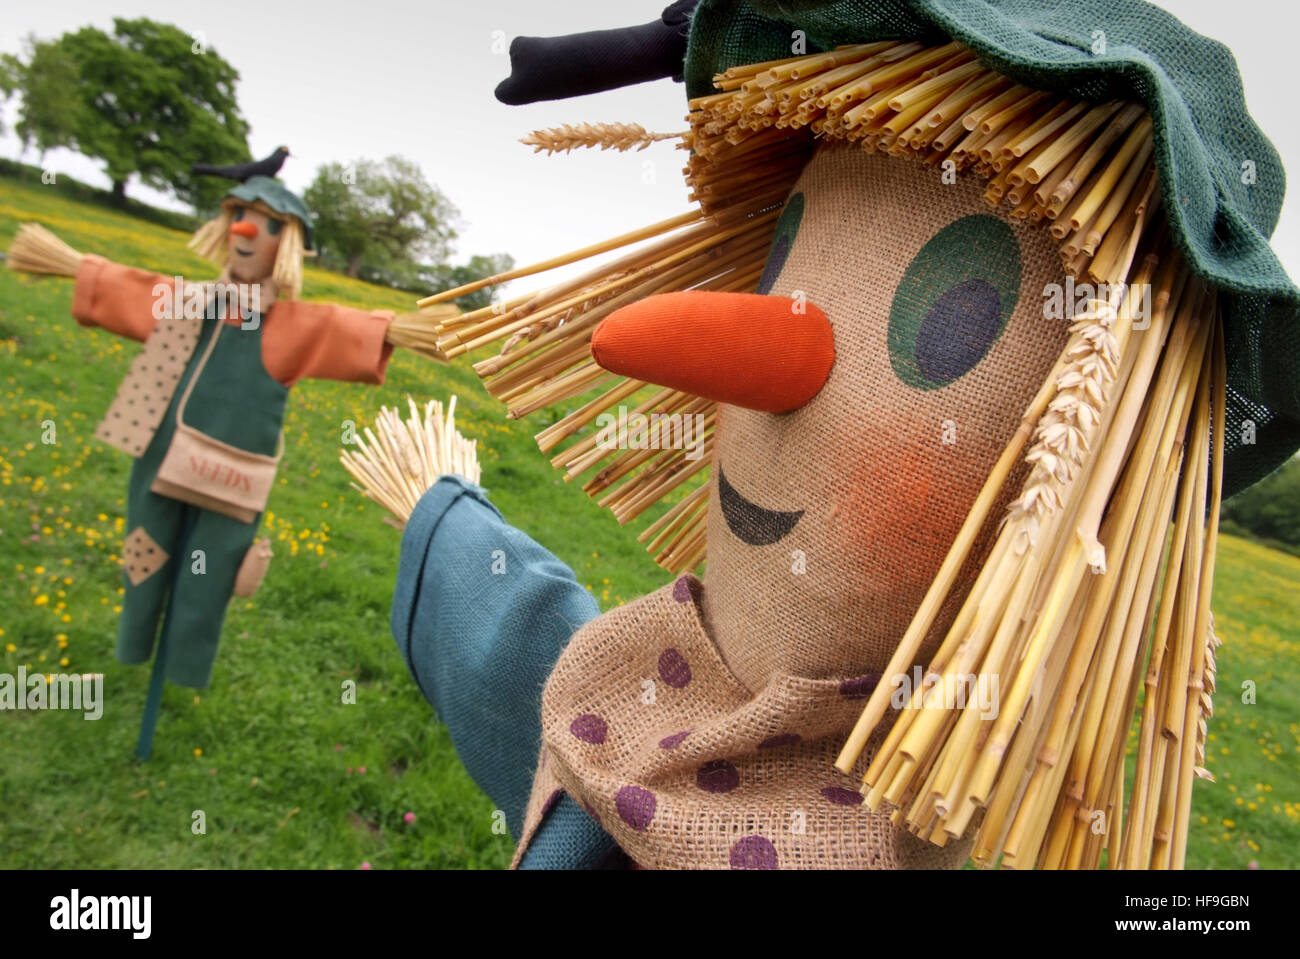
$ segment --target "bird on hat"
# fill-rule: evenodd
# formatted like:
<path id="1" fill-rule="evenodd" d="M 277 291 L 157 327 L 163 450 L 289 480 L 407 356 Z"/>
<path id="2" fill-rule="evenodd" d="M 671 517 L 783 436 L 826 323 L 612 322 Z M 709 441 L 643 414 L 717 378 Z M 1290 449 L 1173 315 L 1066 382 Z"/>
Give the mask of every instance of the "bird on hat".
<path id="1" fill-rule="evenodd" d="M 222 166 L 206 164 L 192 164 L 192 172 L 196 174 L 217 176 L 242 182 L 256 176 L 274 178 L 290 155 L 289 149 L 285 146 L 279 146 L 270 154 L 260 160 L 234 165 Z"/>
<path id="2" fill-rule="evenodd" d="M 505 341 L 475 368 L 516 417 L 557 405 L 562 415 L 537 436 L 543 452 L 625 523 L 663 504 L 641 538 L 675 582 L 604 615 L 563 562 L 506 522 L 478 485 L 445 476 L 418 503 L 405 532 L 391 619 L 396 642 L 472 775 L 505 813 L 521 868 L 633 865 L 650 868 L 955 868 L 971 857 L 983 865 L 1181 867 L 1194 781 L 1211 778 L 1203 756 L 1215 676 L 1211 591 L 1220 500 L 1267 473 L 1300 446 L 1296 338 L 1300 296 L 1267 244 L 1281 204 L 1282 163 L 1246 111 L 1232 54 L 1155 7 L 1130 0 L 1090 4 L 905 0 L 873 4 L 703 0 L 681 32 L 689 107 L 687 181 L 699 210 L 480 284 L 496 283 L 648 240 L 579 278 L 440 324 L 447 356 Z M 542 150 L 645 147 L 662 137 L 630 124 L 577 124 L 524 138 Z M 564 88 L 563 61 L 535 40 L 511 48 L 520 75 L 547 73 L 546 97 Z M 658 54 L 628 72 L 665 76 Z M 1134 758 L 1124 748 L 1135 711 L 1141 720 Z"/>

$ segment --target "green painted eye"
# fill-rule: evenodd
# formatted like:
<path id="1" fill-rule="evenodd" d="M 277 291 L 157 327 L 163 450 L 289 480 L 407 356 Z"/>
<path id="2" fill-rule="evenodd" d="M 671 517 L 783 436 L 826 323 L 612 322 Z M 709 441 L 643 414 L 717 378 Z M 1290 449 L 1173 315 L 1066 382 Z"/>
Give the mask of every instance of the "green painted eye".
<path id="1" fill-rule="evenodd" d="M 900 381 L 919 389 L 936 389 L 952 383 L 977 365 L 992 348 L 1009 319 L 1018 299 L 1021 269 L 1020 246 L 1007 223 L 988 214 L 977 214 L 958 219 L 937 232 L 913 257 L 897 287 L 891 307 L 887 341 L 891 364 Z"/>
<path id="2" fill-rule="evenodd" d="M 277 219 L 273 217 L 268 217 L 267 232 L 270 236 L 274 236 L 278 235 L 283 227 L 283 221 Z"/>
<path id="3" fill-rule="evenodd" d="M 786 261 L 800 225 L 804 211 L 805 202 L 803 193 L 799 192 L 790 197 L 781 215 L 778 219 L 769 255 L 756 289 L 757 293 L 766 295 L 770 292 Z"/>
<path id="4" fill-rule="evenodd" d="M 231 214 L 231 218 L 233 222 L 238 222 L 243 220 L 244 218 L 246 208 L 242 206 L 239 206 L 234 208 Z"/>

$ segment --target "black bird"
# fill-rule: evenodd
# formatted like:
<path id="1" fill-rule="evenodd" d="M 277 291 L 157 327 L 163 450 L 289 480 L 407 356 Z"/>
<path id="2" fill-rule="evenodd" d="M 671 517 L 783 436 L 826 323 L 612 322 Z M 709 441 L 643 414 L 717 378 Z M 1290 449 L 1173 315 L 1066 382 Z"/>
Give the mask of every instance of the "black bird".
<path id="1" fill-rule="evenodd" d="M 230 166 L 217 166 L 205 164 L 192 164 L 192 172 L 196 174 L 213 175 L 243 182 L 254 176 L 274 177 L 282 166 L 286 158 L 290 155 L 287 147 L 281 145 L 272 153 L 261 160 Z"/>

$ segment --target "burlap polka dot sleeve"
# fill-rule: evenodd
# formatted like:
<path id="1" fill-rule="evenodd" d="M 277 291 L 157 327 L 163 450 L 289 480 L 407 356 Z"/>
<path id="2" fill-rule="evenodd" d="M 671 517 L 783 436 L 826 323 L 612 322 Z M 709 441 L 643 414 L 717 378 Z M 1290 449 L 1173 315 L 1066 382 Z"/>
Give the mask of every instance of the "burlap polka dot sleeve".
<path id="1" fill-rule="evenodd" d="M 81 325 L 96 326 L 137 341 L 144 341 L 155 326 L 155 303 L 159 302 L 160 288 L 167 297 L 171 295 L 172 283 L 170 279 L 149 271 L 117 264 L 97 255 L 89 254 L 84 257 L 76 276 L 72 315 Z"/>

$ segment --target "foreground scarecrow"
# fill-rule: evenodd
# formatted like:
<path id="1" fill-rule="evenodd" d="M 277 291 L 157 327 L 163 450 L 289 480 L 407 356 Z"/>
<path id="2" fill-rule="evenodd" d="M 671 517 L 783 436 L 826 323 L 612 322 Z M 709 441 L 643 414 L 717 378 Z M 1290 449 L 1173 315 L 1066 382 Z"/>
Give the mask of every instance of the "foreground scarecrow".
<path id="1" fill-rule="evenodd" d="M 1181 867 L 1194 779 L 1201 776 L 1215 670 L 1210 600 L 1220 499 L 1270 471 L 1299 445 L 1297 294 L 1268 246 L 1284 187 L 1279 157 L 1247 115 L 1231 54 L 1144 3 L 917 2 L 768 4 L 704 0 L 691 18 L 684 74 L 691 100 L 686 179 L 700 210 L 597 247 L 654 241 L 576 280 L 441 325 L 449 356 L 504 340 L 502 351 L 475 366 L 515 416 L 563 403 L 569 412 L 537 437 L 554 462 L 625 522 L 663 500 L 669 506 L 643 534 L 661 566 L 681 573 L 709 561 L 704 583 L 691 574 L 604 616 L 567 567 L 501 517 L 478 486 L 446 476 L 423 497 L 407 524 L 393 608 L 393 634 L 422 690 L 449 728 L 468 770 L 506 813 L 522 867 L 593 866 L 621 861 L 651 868 L 957 867 L 970 856 L 989 866 Z M 628 434 L 610 451 L 589 426 L 622 403 L 643 414 L 704 415 L 707 455 L 697 462 Z M 649 143 L 639 127 L 582 125 L 532 136 L 540 148 Z M 515 72 L 549 76 L 565 67 L 534 40 L 517 48 Z M 1129 763 L 1124 745 L 1142 691 L 1138 745 Z"/>
<path id="2" fill-rule="evenodd" d="M 116 651 L 122 663 L 144 663 L 158 650 L 138 755 L 148 757 L 164 678 L 181 686 L 208 687 L 229 599 L 256 591 L 270 557 L 269 542 L 255 539 L 283 450 L 282 425 L 290 387 L 305 377 L 381 384 L 395 339 L 391 313 L 299 301 L 304 250 L 310 248 L 311 218 L 303 202 L 276 179 L 255 173 L 228 190 L 218 217 L 199 228 L 190 246 L 225 268 L 216 284 L 194 284 L 75 252 L 38 226 L 24 226 L 9 254 L 11 268 L 77 277 L 72 312 L 78 321 L 145 343 L 95 435 L 136 458 L 128 485 L 126 540 L 123 547 L 125 590 Z"/>

